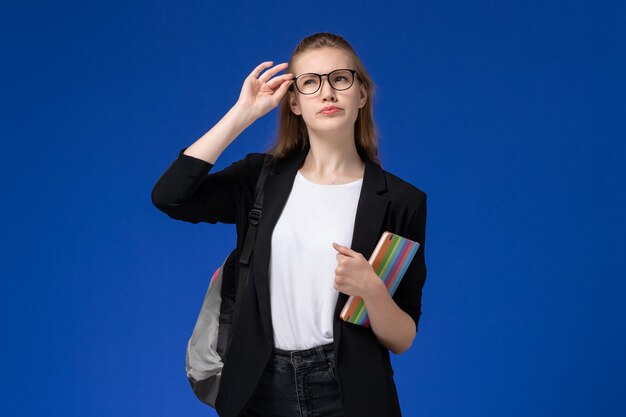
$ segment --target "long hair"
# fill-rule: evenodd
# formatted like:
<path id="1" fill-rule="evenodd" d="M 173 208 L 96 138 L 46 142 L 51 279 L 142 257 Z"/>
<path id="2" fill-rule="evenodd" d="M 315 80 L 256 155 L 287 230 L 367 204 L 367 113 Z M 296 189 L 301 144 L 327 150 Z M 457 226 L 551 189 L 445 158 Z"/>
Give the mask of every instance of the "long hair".
<path id="1" fill-rule="evenodd" d="M 358 80 L 365 86 L 367 93 L 366 105 L 359 109 L 357 118 L 355 122 L 355 143 L 357 152 L 362 159 L 369 158 L 380 166 L 380 161 L 378 157 L 378 138 L 373 116 L 374 83 L 365 69 L 360 59 L 349 43 L 341 36 L 329 33 L 317 33 L 304 38 L 295 48 L 288 62 L 288 66 L 285 71 L 287 73 L 292 72 L 295 58 L 308 51 L 324 47 L 340 48 L 349 54 L 355 67 Z M 288 92 L 282 99 L 280 104 L 277 136 L 275 142 L 266 152 L 270 154 L 275 158 L 284 158 L 310 147 L 307 128 L 302 116 L 294 114 L 290 109 Z"/>

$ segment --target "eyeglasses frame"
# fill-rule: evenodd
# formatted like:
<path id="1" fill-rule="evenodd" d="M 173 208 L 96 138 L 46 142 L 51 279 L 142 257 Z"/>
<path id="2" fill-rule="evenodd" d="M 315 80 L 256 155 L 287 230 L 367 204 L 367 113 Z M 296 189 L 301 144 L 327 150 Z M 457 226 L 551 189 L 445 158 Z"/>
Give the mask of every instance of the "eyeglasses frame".
<path id="1" fill-rule="evenodd" d="M 293 79 L 293 85 L 300 94 L 307 95 L 311 95 L 317 93 L 321 88 L 323 82 L 323 78 L 325 75 L 331 88 L 337 91 L 344 91 L 349 89 L 353 86 L 354 82 L 357 77 L 356 75 L 357 71 L 356 69 L 339 68 L 330 72 L 326 74 L 308 73 L 304 73 L 299 75 Z M 329 80 L 329 75 L 330 75 L 337 71 L 349 71 L 352 75 L 352 83 L 348 87 L 343 89 L 339 89 L 335 88 Z M 318 89 L 311 93 L 304 93 L 298 88 L 297 83 L 297 79 L 305 75 L 315 75 L 318 77 L 319 81 Z"/>

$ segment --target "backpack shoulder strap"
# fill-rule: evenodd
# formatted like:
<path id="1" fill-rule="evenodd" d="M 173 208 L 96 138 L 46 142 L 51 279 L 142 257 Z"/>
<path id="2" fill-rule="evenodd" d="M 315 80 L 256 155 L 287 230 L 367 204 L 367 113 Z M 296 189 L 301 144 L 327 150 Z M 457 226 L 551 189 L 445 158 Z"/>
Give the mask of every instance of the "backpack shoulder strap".
<path id="1" fill-rule="evenodd" d="M 242 265 L 249 266 L 257 229 L 261 216 L 262 212 L 264 185 L 272 166 L 271 155 L 267 154 L 265 157 L 261 172 L 256 183 L 255 196 L 253 207 L 249 213 L 248 219 L 249 225 L 240 261 Z"/>
<path id="2" fill-rule="evenodd" d="M 274 161 L 272 155 L 266 153 L 262 168 L 256 184 L 253 208 L 249 212 L 248 220 L 249 224 L 239 264 L 239 272 L 238 283 L 233 316 L 230 328 L 231 329 L 227 348 L 225 352 L 228 352 L 228 347 L 232 339 L 233 331 L 237 322 L 241 307 L 244 291 L 247 284 L 248 272 L 249 268 L 258 226 L 262 213 L 264 184 L 268 176 Z"/>

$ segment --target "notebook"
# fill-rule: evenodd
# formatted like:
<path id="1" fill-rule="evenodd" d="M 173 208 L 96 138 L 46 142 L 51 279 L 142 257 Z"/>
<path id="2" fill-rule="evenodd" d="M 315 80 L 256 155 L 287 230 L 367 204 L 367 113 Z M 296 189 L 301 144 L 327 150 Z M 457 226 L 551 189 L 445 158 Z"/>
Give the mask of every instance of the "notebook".
<path id="1" fill-rule="evenodd" d="M 370 263 L 377 274 L 384 282 L 391 296 L 394 294 L 405 273 L 420 245 L 419 243 L 390 232 L 386 231 L 382 235 L 369 260 Z M 340 316 L 343 320 L 351 323 L 360 325 L 365 327 L 369 327 L 369 321 L 364 303 L 361 297 L 355 296 L 350 296 L 342 310 Z"/>

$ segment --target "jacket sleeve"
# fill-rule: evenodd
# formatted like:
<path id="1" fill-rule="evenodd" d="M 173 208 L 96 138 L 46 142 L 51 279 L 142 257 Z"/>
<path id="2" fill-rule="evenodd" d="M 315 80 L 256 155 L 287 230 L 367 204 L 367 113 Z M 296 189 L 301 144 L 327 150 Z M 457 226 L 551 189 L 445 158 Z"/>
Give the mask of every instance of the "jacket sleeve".
<path id="1" fill-rule="evenodd" d="M 414 320 L 417 332 L 418 324 L 421 314 L 421 305 L 422 291 L 425 281 L 427 272 L 425 262 L 425 237 L 426 215 L 426 194 L 424 193 L 421 201 L 409 217 L 405 237 L 419 243 L 420 245 L 393 297 L 396 304 Z"/>
<path id="2" fill-rule="evenodd" d="M 238 216 L 238 212 L 242 204 L 243 192 L 251 181 L 255 181 L 252 159 L 253 154 L 249 154 L 243 159 L 233 163 L 221 171 L 209 174 L 214 165 L 210 163 L 183 153 L 186 148 L 183 148 L 176 159 L 159 179 L 152 190 L 151 197 L 154 205 L 173 219 L 181 220 L 193 223 L 206 222 L 214 224 L 218 222 L 234 224 Z"/>

